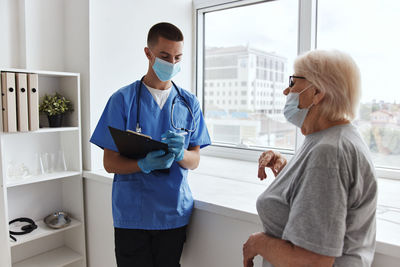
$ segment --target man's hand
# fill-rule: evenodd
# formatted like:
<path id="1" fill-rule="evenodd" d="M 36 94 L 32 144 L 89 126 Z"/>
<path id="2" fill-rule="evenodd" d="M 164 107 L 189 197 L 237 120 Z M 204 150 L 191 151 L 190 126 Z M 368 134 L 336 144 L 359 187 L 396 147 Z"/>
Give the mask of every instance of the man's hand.
<path id="1" fill-rule="evenodd" d="M 165 154 L 165 151 L 161 150 L 156 150 L 158 151 L 153 151 L 148 153 L 145 158 L 138 160 L 138 165 L 142 171 L 143 172 L 147 174 L 154 170 L 162 169 L 166 169 L 170 168 L 174 160 L 175 156 L 174 154 L 170 153 Z"/>
<path id="2" fill-rule="evenodd" d="M 260 180 L 264 180 L 267 176 L 265 171 L 265 167 L 269 167 L 272 171 L 276 177 L 285 166 L 286 166 L 287 162 L 286 158 L 283 157 L 279 152 L 270 150 L 269 151 L 263 152 L 260 157 L 259 159 L 258 176 Z"/>
<path id="3" fill-rule="evenodd" d="M 162 135 L 162 141 L 167 144 L 168 144 L 168 150 L 175 155 L 175 161 L 180 161 L 183 159 L 184 155 L 185 137 L 182 135 L 169 130 L 163 134 Z"/>

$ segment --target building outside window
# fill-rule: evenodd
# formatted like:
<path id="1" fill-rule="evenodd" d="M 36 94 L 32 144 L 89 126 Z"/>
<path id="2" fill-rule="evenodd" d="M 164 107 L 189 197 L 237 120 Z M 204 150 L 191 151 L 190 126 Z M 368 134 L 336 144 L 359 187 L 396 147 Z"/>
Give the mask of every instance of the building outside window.
<path id="1" fill-rule="evenodd" d="M 204 14 L 204 80 L 208 85 L 204 90 L 205 103 L 204 108 L 205 118 L 214 144 L 219 143 L 242 147 L 276 147 L 294 151 L 295 128 L 286 122 L 282 112 L 285 101 L 285 97 L 282 92 L 287 86 L 287 81 L 282 77 L 287 77 L 292 74 L 292 64 L 297 52 L 297 39 L 298 15 L 297 4 L 287 0 L 266 2 L 215 11 Z M 222 83 L 240 85 L 239 106 L 237 100 L 233 101 L 234 96 L 229 94 L 225 98 L 228 104 L 212 104 L 208 101 L 218 89 L 215 85 Z M 239 131 L 226 131 L 233 126 L 239 127 Z M 266 95 L 270 95 L 276 101 L 268 101 Z M 249 121 L 257 126 L 248 128 Z M 267 88 L 265 84 L 272 84 Z M 231 86 L 228 90 L 234 90 Z"/>

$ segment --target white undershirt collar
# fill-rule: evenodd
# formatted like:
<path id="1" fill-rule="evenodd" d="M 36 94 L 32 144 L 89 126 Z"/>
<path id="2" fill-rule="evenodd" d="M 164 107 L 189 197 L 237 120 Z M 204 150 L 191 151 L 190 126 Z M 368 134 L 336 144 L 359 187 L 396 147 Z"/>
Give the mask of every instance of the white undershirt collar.
<path id="1" fill-rule="evenodd" d="M 153 88 L 144 83 L 143 83 L 145 86 L 149 91 L 158 105 L 159 105 L 160 109 L 162 109 L 168 98 L 171 91 L 172 85 L 170 88 L 163 90 Z"/>

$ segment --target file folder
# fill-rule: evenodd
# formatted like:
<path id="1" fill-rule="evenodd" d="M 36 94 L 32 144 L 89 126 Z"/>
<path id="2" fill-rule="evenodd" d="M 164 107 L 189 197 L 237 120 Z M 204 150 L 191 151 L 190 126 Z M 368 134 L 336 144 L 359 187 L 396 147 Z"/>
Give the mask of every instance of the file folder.
<path id="1" fill-rule="evenodd" d="M 17 127 L 18 131 L 20 131 L 25 132 L 29 130 L 28 123 L 28 107 L 27 86 L 27 74 L 23 73 L 16 73 L 16 77 L 17 103 Z"/>
<path id="2" fill-rule="evenodd" d="M 144 158 L 149 152 L 159 150 L 163 150 L 168 154 L 168 144 L 164 143 L 151 139 L 151 137 L 131 131 L 125 131 L 121 130 L 108 126 L 110 133 L 117 148 L 120 154 L 126 157 L 133 159 L 137 159 Z M 155 170 L 163 173 L 169 173 L 169 169 Z"/>
<path id="3" fill-rule="evenodd" d="M 16 94 L 15 77 L 15 73 L 3 72 L 1 73 L 2 103 L 2 109 L 3 131 L 6 132 L 17 132 L 17 126 L 16 103 Z"/>
<path id="4" fill-rule="evenodd" d="M 29 130 L 31 131 L 35 131 L 39 129 L 39 101 L 38 80 L 38 74 L 28 74 L 28 82 L 27 86 L 28 90 L 28 110 L 29 126 Z"/>

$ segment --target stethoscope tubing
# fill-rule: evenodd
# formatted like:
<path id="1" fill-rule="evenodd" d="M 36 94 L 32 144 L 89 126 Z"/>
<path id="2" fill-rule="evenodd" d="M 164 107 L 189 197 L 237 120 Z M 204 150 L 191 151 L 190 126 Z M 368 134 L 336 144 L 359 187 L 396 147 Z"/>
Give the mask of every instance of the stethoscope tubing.
<path id="1" fill-rule="evenodd" d="M 176 95 L 174 98 L 172 102 L 171 113 L 171 124 L 175 129 L 187 132 L 195 132 L 197 128 L 193 112 L 185 98 L 183 97 L 175 83 L 171 81 L 173 86 L 175 89 L 178 95 L 183 101 L 184 105 L 186 106 L 190 113 L 192 117 L 192 124 L 194 125 L 193 129 L 188 129 L 176 127 L 173 120 L 173 112 L 176 99 Z M 140 81 L 137 98 L 137 113 L 136 128 L 136 132 L 141 133 L 141 129 L 139 121 L 140 119 L 140 102 L 141 93 L 143 85 L 143 80 L 145 76 L 143 76 Z"/>

